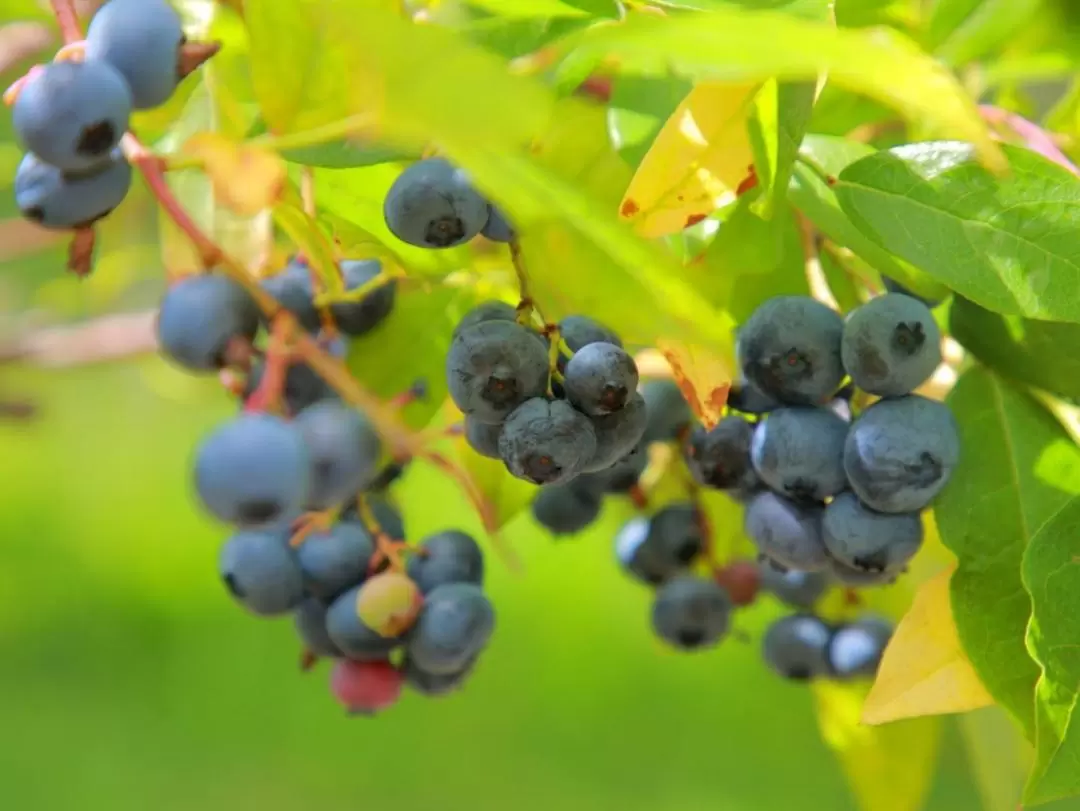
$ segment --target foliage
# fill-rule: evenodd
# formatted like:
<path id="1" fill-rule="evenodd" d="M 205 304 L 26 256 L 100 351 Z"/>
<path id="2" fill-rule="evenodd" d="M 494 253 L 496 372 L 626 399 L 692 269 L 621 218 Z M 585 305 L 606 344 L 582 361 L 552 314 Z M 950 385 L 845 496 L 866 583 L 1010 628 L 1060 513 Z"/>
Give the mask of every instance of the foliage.
<path id="1" fill-rule="evenodd" d="M 1033 805 L 1080 794 L 1080 734 L 1071 721 L 1078 697 L 1076 536 L 1080 451 L 1062 409 L 1079 394 L 1073 370 L 1080 318 L 1080 178 L 1071 158 L 1080 154 L 1080 93 L 1071 77 L 1080 58 L 1068 4 L 988 0 L 941 0 L 923 5 L 879 0 L 626 0 L 516 0 L 413 3 L 261 0 L 214 4 L 180 1 L 190 37 L 221 40 L 223 52 L 188 79 L 168 105 L 135 117 L 134 129 L 165 164 L 166 189 L 243 272 L 272 273 L 299 247 L 319 273 L 331 298 L 341 295 L 336 258 L 379 257 L 398 282 L 398 304 L 385 325 L 350 344 L 346 362 L 360 393 L 384 403 L 424 378 L 428 400 L 381 420 L 395 431 L 394 448 L 414 451 L 453 421 L 441 369 L 453 324 L 478 299 L 530 297 L 547 321 L 582 312 L 614 326 L 634 351 L 655 349 L 662 374 L 675 374 L 700 420 L 720 417 L 733 375 L 733 330 L 764 300 L 780 293 L 810 293 L 846 311 L 881 291 L 886 277 L 931 300 L 952 297 L 936 313 L 950 333 L 947 369 L 925 391 L 950 403 L 961 428 L 963 461 L 934 509 L 940 540 L 896 587 L 868 592 L 863 605 L 903 620 L 862 718 L 885 726 L 858 724 L 869 684 L 815 687 L 822 738 L 836 750 L 861 808 L 871 811 L 918 809 L 928 791 L 941 730 L 936 714 L 967 711 L 992 699 L 1007 711 L 1036 751 L 1024 801 Z M 159 288 L 138 284 L 165 269 L 174 276 L 200 265 L 183 231 L 162 214 L 153 240 L 146 237 L 154 200 L 139 190 L 98 231 L 97 269 L 85 283 L 58 277 L 60 244 L 47 239 L 36 254 L 18 238 L 4 243 L 17 307 L 37 304 L 74 318 L 144 304 Z M 402 168 L 420 154 L 451 158 L 516 226 L 520 255 L 486 240 L 434 253 L 399 242 L 383 222 L 382 199 Z M 460 480 L 495 541 L 503 541 L 530 500 L 529 489 L 453 437 L 438 445 L 437 455 Z M 737 507 L 715 507 L 722 555 L 745 551 Z M 675 465 L 658 466 L 653 504 L 681 488 Z M 0 5 L 6 17 L 46 18 L 35 3 L 11 0 Z M 0 146 L 6 184 L 13 143 Z M 839 601 L 829 609 L 839 619 L 854 611 Z M 29 64 L 3 64 L 13 81 Z"/>

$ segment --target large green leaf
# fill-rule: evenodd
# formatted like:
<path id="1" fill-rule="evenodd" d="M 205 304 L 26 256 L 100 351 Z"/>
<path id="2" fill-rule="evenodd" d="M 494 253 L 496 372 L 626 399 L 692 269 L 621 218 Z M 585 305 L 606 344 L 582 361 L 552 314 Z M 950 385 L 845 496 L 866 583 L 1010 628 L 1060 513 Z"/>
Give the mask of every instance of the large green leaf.
<path id="1" fill-rule="evenodd" d="M 800 150 L 809 161 L 796 164 L 788 192 L 791 203 L 811 220 L 817 229 L 834 242 L 849 249 L 879 272 L 900 282 L 905 286 L 928 298 L 937 299 L 946 295 L 949 290 L 935 280 L 885 250 L 864 234 L 855 226 L 841 208 L 835 192 L 821 172 L 833 179 L 852 163 L 875 153 L 874 149 L 864 144 L 833 136 L 807 135 Z"/>
<path id="2" fill-rule="evenodd" d="M 1006 376 L 1065 397 L 1080 398 L 1080 324 L 1042 321 L 994 313 L 962 297 L 956 297 L 949 312 L 950 333 L 984 363 Z"/>
<path id="3" fill-rule="evenodd" d="M 763 201 L 765 210 L 772 211 L 786 197 L 796 158 L 812 114 L 816 90 L 816 82 L 768 82 L 760 92 L 756 101 L 756 111 L 751 132 L 760 143 L 756 151 L 756 165 L 759 181 L 766 192 Z"/>
<path id="4" fill-rule="evenodd" d="M 408 405 L 402 415 L 412 427 L 421 427 L 427 424 L 446 398 L 445 355 L 449 348 L 453 327 L 464 313 L 477 302 L 470 288 L 433 285 L 428 289 L 404 288 L 399 285 L 393 310 L 386 320 L 370 333 L 350 341 L 346 364 L 358 381 L 378 396 L 387 399 L 407 391 L 418 379 L 424 381 L 427 393 L 422 401 Z"/>
<path id="5" fill-rule="evenodd" d="M 1017 30 L 1021 30 L 1042 7 L 1043 0 L 937 0 L 927 22 L 929 43 L 939 57 L 952 64 L 962 64 L 978 58 L 1007 43 L 1014 37 Z"/>
<path id="6" fill-rule="evenodd" d="M 1080 298 L 1076 294 L 1080 281 L 1080 180 L 1063 168 L 1024 148 L 1004 147 L 1012 170 L 1007 178 L 997 178 L 976 164 L 971 147 L 954 141 L 905 145 L 864 158 L 842 171 L 835 189 L 842 208 L 864 232 L 890 251 L 918 266 L 970 299 L 993 311 L 1049 320 L 1080 321 Z"/>
<path id="7" fill-rule="evenodd" d="M 1080 700 L 1080 546 L 1080 498 L 1074 498 L 1041 526 L 1031 539 L 1023 563 L 1023 578 L 1032 598 L 1032 618 L 1028 631 L 1029 650 L 1043 670 L 1036 691 L 1035 715 L 1036 735 L 1036 761 L 1026 786 L 1024 799 L 1026 803 L 1038 804 L 1080 793 L 1080 717 L 1073 717 Z"/>
<path id="8" fill-rule="evenodd" d="M 972 142 L 987 162 L 1001 169 L 1005 162 L 972 100 L 949 71 L 894 31 L 837 29 L 828 24 L 781 13 L 720 7 L 706 15 L 633 15 L 619 26 L 596 26 L 571 36 L 563 43 L 575 71 L 584 63 L 598 64 L 605 60 L 617 60 L 621 72 L 661 75 L 673 72 L 705 79 L 742 80 L 751 79 L 812 80 L 827 71 L 830 81 L 880 100 L 912 120 L 941 134 Z"/>
<path id="9" fill-rule="evenodd" d="M 1042 524 L 1080 491 L 1080 452 L 1057 421 L 1032 398 L 981 368 L 972 368 L 963 374 L 947 400 L 960 426 L 961 458 L 952 479 L 935 504 L 935 513 L 942 542 L 959 558 L 951 583 L 952 609 L 961 641 L 986 688 L 1021 724 L 1030 739 L 1034 736 L 1033 695 L 1038 669 L 1025 650 L 1024 635 L 1031 612 L 1031 601 L 1021 582 L 1020 565 L 1027 544 Z"/>

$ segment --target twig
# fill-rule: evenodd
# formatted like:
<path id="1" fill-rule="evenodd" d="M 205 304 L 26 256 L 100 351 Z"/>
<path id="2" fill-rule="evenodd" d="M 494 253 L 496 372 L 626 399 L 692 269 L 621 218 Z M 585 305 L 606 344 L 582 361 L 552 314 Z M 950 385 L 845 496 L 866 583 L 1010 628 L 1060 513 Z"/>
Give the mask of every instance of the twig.
<path id="1" fill-rule="evenodd" d="M 55 326 L 31 331 L 0 347 L 0 362 L 21 362 L 46 367 L 70 367 L 114 360 L 135 355 L 152 353 L 157 350 L 155 327 L 156 314 L 153 310 L 109 316 L 70 326 Z"/>
<path id="2" fill-rule="evenodd" d="M 810 221 L 803 214 L 798 214 L 800 241 L 804 257 L 804 270 L 811 293 L 815 299 L 839 312 L 841 308 L 830 288 L 819 258 L 818 237 L 816 230 Z"/>
<path id="3" fill-rule="evenodd" d="M 76 9 L 73 0 L 51 0 L 52 9 L 62 36 L 66 43 L 78 42 L 83 37 Z"/>

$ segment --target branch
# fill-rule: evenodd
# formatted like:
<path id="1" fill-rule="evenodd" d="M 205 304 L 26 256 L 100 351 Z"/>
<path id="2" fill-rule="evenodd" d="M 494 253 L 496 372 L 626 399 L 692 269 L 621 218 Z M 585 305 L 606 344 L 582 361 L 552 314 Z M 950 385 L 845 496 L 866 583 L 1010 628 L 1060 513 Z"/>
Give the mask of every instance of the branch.
<path id="1" fill-rule="evenodd" d="M 112 315 L 80 324 L 35 330 L 0 347 L 0 362 L 23 362 L 46 367 L 70 367 L 110 361 L 134 355 L 151 353 L 157 350 L 155 326 L 156 311 Z"/>

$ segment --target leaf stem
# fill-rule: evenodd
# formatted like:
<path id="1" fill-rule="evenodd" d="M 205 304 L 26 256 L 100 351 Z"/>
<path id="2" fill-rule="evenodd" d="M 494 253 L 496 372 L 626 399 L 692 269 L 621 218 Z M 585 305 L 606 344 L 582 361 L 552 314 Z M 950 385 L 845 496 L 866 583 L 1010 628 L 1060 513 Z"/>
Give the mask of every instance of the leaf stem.
<path id="1" fill-rule="evenodd" d="M 837 178 L 829 173 L 826 169 L 813 158 L 804 151 L 797 152 L 796 160 L 808 168 L 826 185 L 830 187 L 836 184 Z"/>
<path id="2" fill-rule="evenodd" d="M 370 114 L 357 114 L 313 129 L 280 135 L 266 134 L 250 139 L 247 144 L 265 149 L 279 152 L 318 146 L 328 142 L 356 135 L 371 125 L 374 120 Z"/>

